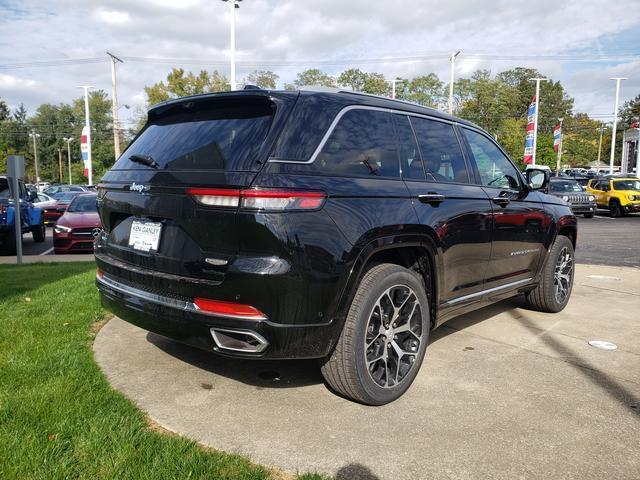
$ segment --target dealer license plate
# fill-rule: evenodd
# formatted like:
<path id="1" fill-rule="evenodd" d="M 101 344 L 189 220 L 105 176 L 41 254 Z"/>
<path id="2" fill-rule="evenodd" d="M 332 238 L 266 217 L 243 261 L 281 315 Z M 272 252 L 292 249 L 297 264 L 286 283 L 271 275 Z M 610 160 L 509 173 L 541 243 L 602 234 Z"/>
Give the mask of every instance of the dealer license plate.
<path id="1" fill-rule="evenodd" d="M 136 250 L 147 252 L 157 252 L 159 244 L 162 227 L 162 223 L 137 220 L 134 220 L 131 225 L 129 240 L 128 245 Z"/>

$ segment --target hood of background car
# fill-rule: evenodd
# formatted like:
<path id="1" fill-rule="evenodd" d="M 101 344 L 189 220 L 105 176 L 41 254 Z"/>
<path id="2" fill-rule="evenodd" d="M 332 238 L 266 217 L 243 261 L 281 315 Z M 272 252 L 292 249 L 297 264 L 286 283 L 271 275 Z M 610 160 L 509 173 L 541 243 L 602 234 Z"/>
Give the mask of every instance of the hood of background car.
<path id="1" fill-rule="evenodd" d="M 95 227 L 101 227 L 101 222 L 97 212 L 65 212 L 56 223 L 59 225 L 63 225 L 72 228 Z"/>

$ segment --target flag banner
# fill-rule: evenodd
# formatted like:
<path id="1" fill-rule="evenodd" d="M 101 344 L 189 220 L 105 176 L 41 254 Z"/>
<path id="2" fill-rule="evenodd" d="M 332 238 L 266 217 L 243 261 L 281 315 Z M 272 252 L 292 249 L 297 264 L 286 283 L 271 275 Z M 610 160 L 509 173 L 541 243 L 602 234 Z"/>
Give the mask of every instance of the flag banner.
<path id="1" fill-rule="evenodd" d="M 89 160 L 88 159 L 88 145 L 87 141 L 88 127 L 84 126 L 82 130 L 80 146 L 81 146 L 81 150 L 82 158 L 84 165 L 84 177 L 88 177 Z"/>
<path id="2" fill-rule="evenodd" d="M 561 128 L 560 124 L 558 124 L 554 127 L 553 134 L 554 142 L 553 147 L 554 145 L 554 150 L 557 154 L 559 148 L 561 136 Z"/>
<path id="3" fill-rule="evenodd" d="M 523 161 L 526 164 L 531 164 L 533 160 L 533 146 L 535 123 L 535 115 L 537 107 L 536 97 L 534 95 L 530 104 L 528 108 L 527 115 L 528 122 L 526 129 L 526 134 Z"/>

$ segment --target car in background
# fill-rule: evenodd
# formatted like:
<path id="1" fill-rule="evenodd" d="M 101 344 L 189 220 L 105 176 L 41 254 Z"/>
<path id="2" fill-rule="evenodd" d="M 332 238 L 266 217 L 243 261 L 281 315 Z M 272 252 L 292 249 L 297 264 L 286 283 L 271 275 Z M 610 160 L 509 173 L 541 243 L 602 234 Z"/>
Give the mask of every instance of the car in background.
<path id="1" fill-rule="evenodd" d="M 42 192 L 46 189 L 52 185 L 48 182 L 39 182 L 35 184 L 35 185 L 38 192 Z"/>
<path id="2" fill-rule="evenodd" d="M 584 176 L 573 176 L 572 178 L 580 185 L 583 191 L 586 191 L 587 186 L 589 181 L 592 177 Z"/>
<path id="3" fill-rule="evenodd" d="M 56 223 L 59 218 L 63 215 L 69 205 L 75 197 L 82 192 L 60 192 L 51 196 L 56 202 L 43 207 L 45 225 L 52 225 Z"/>
<path id="4" fill-rule="evenodd" d="M 86 187 L 78 185 L 62 185 L 53 185 L 44 190 L 44 193 L 48 195 L 53 195 L 57 193 L 68 192 L 85 192 L 89 190 Z"/>
<path id="5" fill-rule="evenodd" d="M 588 183 L 587 192 L 595 196 L 598 207 L 609 209 L 611 217 L 620 217 L 633 212 L 640 212 L 640 179 L 636 178 L 629 178 L 610 177 L 606 178 L 593 179 Z"/>
<path id="6" fill-rule="evenodd" d="M 583 214 L 585 218 L 593 218 L 597 208 L 594 194 L 584 193 L 580 184 L 570 177 L 551 177 L 549 184 L 549 189 L 548 193 L 562 199 L 568 204 L 575 215 Z"/>
<path id="7" fill-rule="evenodd" d="M 56 254 L 73 253 L 92 253 L 94 246 L 94 239 L 100 235 L 102 231 L 102 225 L 97 210 L 97 195 L 92 193 L 78 194 L 69 205 L 65 212 L 58 220 L 54 228 L 54 251 Z"/>
<path id="8" fill-rule="evenodd" d="M 36 193 L 34 197 L 33 203 L 34 205 L 39 207 L 40 208 L 45 208 L 43 207 L 54 205 L 57 201 L 52 197 L 44 193 Z"/>
<path id="9" fill-rule="evenodd" d="M 16 222 L 16 216 L 13 187 L 7 176 L 0 174 L 0 253 L 8 255 L 15 255 L 17 250 L 17 242 L 15 230 Z M 19 210 L 19 214 L 17 215 L 20 221 L 21 230 L 22 234 L 31 232 L 34 242 L 45 242 L 46 230 L 43 220 L 43 215 L 42 210 L 33 204 L 35 194 L 28 191 L 25 186 L 22 180 L 18 180 Z"/>

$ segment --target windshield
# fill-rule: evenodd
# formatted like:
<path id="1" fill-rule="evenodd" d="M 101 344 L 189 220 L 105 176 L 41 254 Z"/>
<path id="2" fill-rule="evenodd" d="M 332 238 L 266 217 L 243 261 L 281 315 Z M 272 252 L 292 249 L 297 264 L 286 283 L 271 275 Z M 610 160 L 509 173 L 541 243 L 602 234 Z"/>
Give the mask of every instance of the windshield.
<path id="1" fill-rule="evenodd" d="M 581 192 L 582 190 L 581 186 L 575 181 L 569 180 L 565 180 L 561 181 L 550 181 L 550 192 L 560 192 L 564 193 L 569 192 Z"/>
<path id="2" fill-rule="evenodd" d="M 69 202 L 75 198 L 78 194 L 77 192 L 60 192 L 52 195 L 53 198 L 60 202 Z"/>
<path id="3" fill-rule="evenodd" d="M 640 180 L 619 180 L 613 182 L 613 188 L 616 190 L 633 190 L 640 191 Z"/>
<path id="4" fill-rule="evenodd" d="M 97 195 L 79 195 L 72 201 L 67 210 L 67 212 L 97 212 Z"/>
<path id="5" fill-rule="evenodd" d="M 146 125 L 142 133 L 127 149 L 114 166 L 113 170 L 132 169 L 146 169 L 151 167 L 129 159 L 134 155 L 151 158 L 159 169 L 180 170 L 218 170 L 257 171 L 260 167 L 257 155 L 269 131 L 273 113 L 272 104 L 263 102 L 226 104 L 205 110 L 183 113 L 161 117 Z"/>

